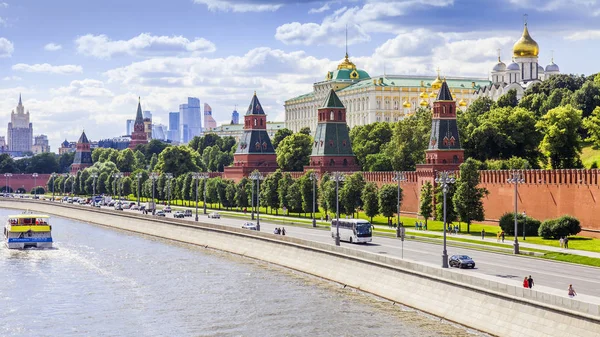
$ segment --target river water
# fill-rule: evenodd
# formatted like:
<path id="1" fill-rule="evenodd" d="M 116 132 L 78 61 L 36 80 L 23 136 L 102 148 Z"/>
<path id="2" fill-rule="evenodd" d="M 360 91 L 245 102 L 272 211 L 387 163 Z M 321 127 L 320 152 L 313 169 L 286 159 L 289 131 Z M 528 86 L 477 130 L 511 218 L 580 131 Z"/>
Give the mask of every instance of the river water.
<path id="1" fill-rule="evenodd" d="M 47 250 L 8 250 L 3 243 L 0 252 L 0 336 L 379 336 L 454 336 L 482 336 L 482 334 L 376 297 L 346 288 L 338 284 L 258 261 L 199 247 L 60 218 L 54 216 L 51 220 L 56 249 Z M 7 215 L 18 213 L 0 208 L 0 220 L 3 227 Z"/>

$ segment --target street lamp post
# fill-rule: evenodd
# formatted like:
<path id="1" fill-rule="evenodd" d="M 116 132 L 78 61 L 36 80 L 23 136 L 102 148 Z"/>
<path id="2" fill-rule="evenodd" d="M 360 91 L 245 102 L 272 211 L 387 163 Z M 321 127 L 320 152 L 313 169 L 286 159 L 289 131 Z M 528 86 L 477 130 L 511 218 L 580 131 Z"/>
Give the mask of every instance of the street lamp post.
<path id="1" fill-rule="evenodd" d="M 260 216 L 259 218 L 260 210 L 260 181 L 264 179 L 264 177 L 259 171 L 255 171 L 249 176 L 252 180 L 257 182 L 256 195 L 257 213 L 256 211 L 257 226 L 257 230 L 260 231 Z M 254 188 L 253 191 L 254 193 Z"/>
<path id="2" fill-rule="evenodd" d="M 93 193 L 92 197 L 92 201 L 94 201 L 95 196 L 96 180 L 98 178 L 98 174 L 94 172 L 91 176 L 93 180 L 92 183 Z"/>
<path id="3" fill-rule="evenodd" d="M 518 231 L 518 225 L 517 227 L 518 219 L 517 221 L 518 213 L 518 184 L 524 183 L 524 179 L 522 178 L 521 174 L 517 172 L 512 172 L 512 178 L 507 179 L 507 182 L 515 185 L 514 194 L 514 238 L 514 247 L 513 254 L 519 254 Z"/>
<path id="4" fill-rule="evenodd" d="M 155 182 L 158 178 L 158 174 L 156 172 L 152 172 L 149 176 L 152 181 L 152 203 L 153 207 L 152 211 L 154 215 L 155 209 Z"/>
<path id="5" fill-rule="evenodd" d="M 197 180 L 196 181 L 196 210 L 195 221 L 198 221 L 198 190 L 199 180 L 203 179 L 204 190 L 203 194 L 204 200 L 203 204 L 204 214 L 207 214 L 206 201 L 206 179 L 210 178 L 209 177 L 209 174 L 205 172 L 204 173 L 200 172 L 201 173 L 193 173 L 193 179 Z"/>
<path id="6" fill-rule="evenodd" d="M 444 220 L 443 243 L 442 264 L 442 268 L 448 268 L 448 257 L 446 245 L 446 232 L 447 228 L 446 209 L 446 196 L 449 189 L 449 185 L 455 183 L 455 178 L 446 171 L 441 171 L 443 172 L 438 172 L 437 178 L 435 178 L 435 182 L 441 185 L 443 194 L 443 212 Z"/>
<path id="7" fill-rule="evenodd" d="M 70 177 L 73 178 L 71 182 L 71 194 L 72 196 L 76 195 L 74 193 L 74 191 L 75 175 L 73 174 L 71 174 Z"/>
<path id="8" fill-rule="evenodd" d="M 204 188 L 203 189 L 203 214 L 207 214 L 206 198 L 207 182 L 208 177 L 209 179 L 209 174 L 207 173 L 203 173 L 200 175 L 200 179 L 202 179 Z"/>
<path id="9" fill-rule="evenodd" d="M 10 177 L 12 177 L 12 173 L 5 173 L 4 175 L 5 177 L 6 183 L 5 192 L 7 193 L 11 193 L 9 192 L 10 190 L 9 184 L 10 182 Z"/>
<path id="10" fill-rule="evenodd" d="M 140 185 L 140 181 L 143 176 L 143 174 L 141 173 L 137 173 L 136 177 L 137 179 L 137 202 L 138 208 L 140 205 L 140 193 L 141 189 Z"/>
<path id="11" fill-rule="evenodd" d="M 54 203 L 55 199 L 55 179 L 57 175 L 56 173 L 52 173 L 51 175 L 52 181 L 52 200 Z"/>
<path id="12" fill-rule="evenodd" d="M 339 222 L 339 182 L 343 182 L 345 179 L 345 175 L 340 172 L 333 172 L 331 178 L 336 184 L 336 231 L 335 244 L 336 246 L 340 246 Z"/>
<path id="13" fill-rule="evenodd" d="M 401 172 L 395 172 L 395 174 L 392 179 L 392 180 L 397 182 L 397 222 L 396 237 L 400 237 L 401 228 L 400 215 L 400 205 L 401 207 L 400 198 L 400 192 L 401 190 L 400 183 L 407 180 L 406 179 L 405 174 Z"/>
<path id="14" fill-rule="evenodd" d="M 113 176 L 114 180 L 113 181 L 113 190 L 114 194 L 118 196 L 118 199 L 116 199 L 120 202 L 119 184 L 119 180 L 121 175 L 120 172 L 118 173 L 114 173 Z"/>
<path id="15" fill-rule="evenodd" d="M 69 173 L 65 173 L 64 175 L 63 173 L 63 176 L 65 179 L 63 183 L 63 193 L 66 194 L 67 194 L 66 185 L 67 182 L 70 177 L 70 174 Z"/>
<path id="16" fill-rule="evenodd" d="M 318 174 L 314 172 L 310 172 L 309 178 L 312 182 L 313 187 L 312 208 L 312 226 L 316 228 L 316 218 L 315 214 L 316 206 L 316 182 L 319 178 Z"/>
<path id="17" fill-rule="evenodd" d="M 165 176 L 167 180 L 168 188 L 167 190 L 168 194 L 168 205 L 170 208 L 171 194 L 171 187 L 173 176 L 173 174 L 171 173 L 166 173 Z"/>
<path id="18" fill-rule="evenodd" d="M 525 233 L 526 229 L 525 228 L 527 219 L 526 221 L 526 212 L 524 211 L 522 212 L 523 218 L 523 239 L 525 242 Z"/>
<path id="19" fill-rule="evenodd" d="M 37 197 L 37 181 L 38 173 L 33 173 L 32 176 L 34 179 L 34 199 L 38 198 Z"/>

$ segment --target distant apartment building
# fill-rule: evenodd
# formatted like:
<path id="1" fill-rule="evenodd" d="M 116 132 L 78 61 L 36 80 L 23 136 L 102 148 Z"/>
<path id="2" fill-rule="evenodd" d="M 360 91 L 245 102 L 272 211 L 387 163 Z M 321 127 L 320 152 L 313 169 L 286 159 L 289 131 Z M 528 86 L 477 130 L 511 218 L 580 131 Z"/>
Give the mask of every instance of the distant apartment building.
<path id="1" fill-rule="evenodd" d="M 16 110 L 11 112 L 11 122 L 8 123 L 7 136 L 7 144 L 10 152 L 11 151 L 27 152 L 32 151 L 33 133 L 32 123 L 30 123 L 30 114 L 28 110 L 26 113 L 22 103 L 21 96 L 19 96 L 19 101 Z"/>
<path id="2" fill-rule="evenodd" d="M 136 120 L 130 119 L 129 118 L 126 122 L 126 136 L 130 136 L 132 134 L 135 121 Z"/>
<path id="3" fill-rule="evenodd" d="M 230 136 L 236 139 L 236 143 L 244 133 L 244 125 L 240 124 L 224 124 L 205 132 L 208 133 L 215 133 L 221 137 L 225 137 Z M 266 122 L 266 130 L 270 138 L 274 137 L 275 133 L 279 130 L 285 128 L 285 122 Z"/>
<path id="4" fill-rule="evenodd" d="M 168 134 L 167 139 L 173 142 L 179 142 L 180 137 L 179 128 L 179 112 L 169 112 L 169 117 Z"/>
<path id="5" fill-rule="evenodd" d="M 47 135 L 43 135 L 35 136 L 34 139 L 34 143 L 32 147 L 32 152 L 35 154 L 45 153 L 50 152 L 50 148 L 48 139 Z"/>
<path id="6" fill-rule="evenodd" d="M 131 141 L 129 137 L 113 137 L 115 138 L 103 139 L 97 142 L 97 147 L 100 148 L 111 148 L 119 150 L 123 150 L 128 148 Z"/>
<path id="7" fill-rule="evenodd" d="M 188 97 L 188 104 L 181 104 L 179 107 L 179 127 L 180 137 L 179 141 L 184 144 L 189 142 L 193 137 L 202 135 L 201 111 L 200 110 L 200 99 L 192 97 Z"/>
<path id="8" fill-rule="evenodd" d="M 204 130 L 210 130 L 217 127 L 217 123 L 216 122 L 212 115 L 212 109 L 210 105 L 206 103 L 204 105 Z"/>
<path id="9" fill-rule="evenodd" d="M 8 147 L 6 143 L 6 139 L 5 136 L 0 136 L 0 152 L 4 152 L 8 151 Z"/>

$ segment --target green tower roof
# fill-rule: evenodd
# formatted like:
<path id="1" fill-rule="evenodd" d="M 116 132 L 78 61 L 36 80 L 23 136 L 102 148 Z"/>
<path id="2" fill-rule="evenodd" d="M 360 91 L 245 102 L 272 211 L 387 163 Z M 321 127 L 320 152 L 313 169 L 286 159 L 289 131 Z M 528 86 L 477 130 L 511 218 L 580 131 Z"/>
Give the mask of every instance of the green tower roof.
<path id="1" fill-rule="evenodd" d="M 343 104 L 333 89 L 330 89 L 330 91 L 323 104 L 322 108 L 345 108 Z"/>

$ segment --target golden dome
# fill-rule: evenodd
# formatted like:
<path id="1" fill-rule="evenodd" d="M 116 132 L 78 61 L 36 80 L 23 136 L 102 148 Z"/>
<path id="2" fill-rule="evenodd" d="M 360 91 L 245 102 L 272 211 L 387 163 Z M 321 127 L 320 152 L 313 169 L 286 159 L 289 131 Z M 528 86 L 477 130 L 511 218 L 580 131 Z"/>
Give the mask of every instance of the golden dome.
<path id="1" fill-rule="evenodd" d="M 403 104 L 403 107 L 406 108 L 411 108 L 411 105 L 406 99 Z"/>
<path id="2" fill-rule="evenodd" d="M 420 104 L 419 105 L 423 107 L 428 106 L 428 102 L 424 100 L 421 100 Z"/>
<path id="3" fill-rule="evenodd" d="M 431 87 L 436 90 L 441 88 L 443 82 L 442 81 L 439 76 L 439 71 L 438 74 L 435 80 L 432 82 Z"/>
<path id="4" fill-rule="evenodd" d="M 424 91 L 418 96 L 423 99 L 425 98 L 428 98 L 428 94 Z"/>
<path id="5" fill-rule="evenodd" d="M 516 57 L 537 57 L 539 53 L 539 47 L 536 41 L 532 39 L 528 31 L 527 24 L 525 23 L 523 32 L 521 38 L 514 44 L 513 49 L 513 55 Z"/>
<path id="6" fill-rule="evenodd" d="M 433 92 L 428 96 L 431 98 L 436 98 L 437 96 L 438 95 L 434 92 Z"/>
<path id="7" fill-rule="evenodd" d="M 352 70 L 356 69 L 356 68 L 355 64 L 350 61 L 348 57 L 348 54 L 346 53 L 344 61 L 338 65 L 337 69 L 339 70 L 346 69 L 352 69 Z"/>
<path id="8" fill-rule="evenodd" d="M 467 106 L 467 102 L 463 99 L 461 99 L 458 104 L 459 104 L 459 106 L 463 107 Z"/>

